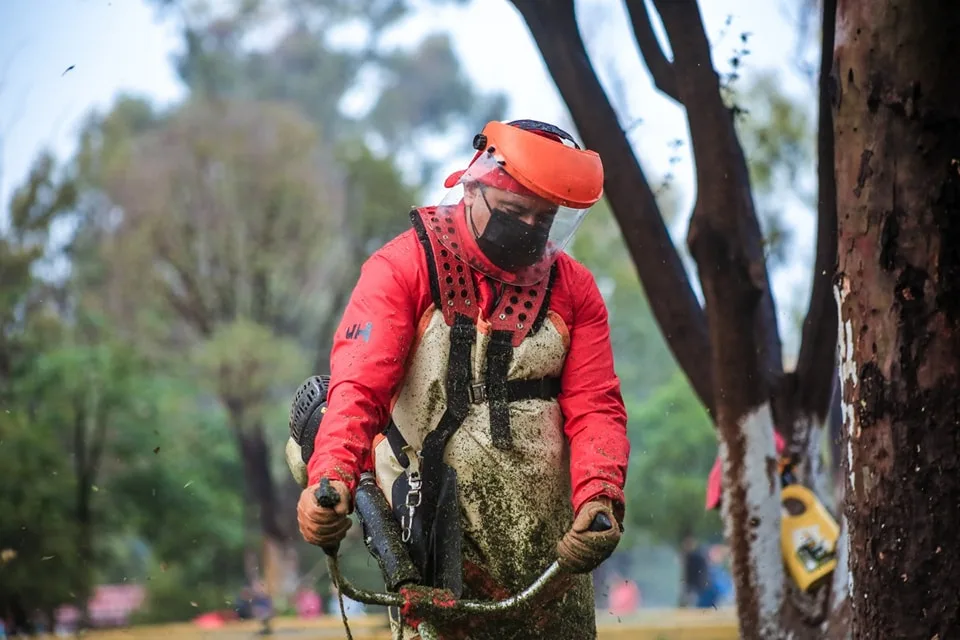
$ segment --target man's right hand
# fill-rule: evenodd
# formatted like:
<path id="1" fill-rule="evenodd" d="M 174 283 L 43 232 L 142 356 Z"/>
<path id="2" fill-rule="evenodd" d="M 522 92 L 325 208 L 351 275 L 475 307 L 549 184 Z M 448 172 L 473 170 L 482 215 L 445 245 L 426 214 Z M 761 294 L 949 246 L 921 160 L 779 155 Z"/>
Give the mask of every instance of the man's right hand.
<path id="1" fill-rule="evenodd" d="M 350 493 L 345 484 L 339 481 L 331 481 L 330 485 L 340 494 L 340 500 L 334 509 L 320 507 L 315 496 L 319 484 L 312 485 L 302 491 L 297 507 L 299 528 L 304 540 L 311 544 L 322 547 L 332 546 L 342 541 L 353 522 L 347 517 L 350 511 L 351 500 Z"/>
<path id="2" fill-rule="evenodd" d="M 610 498 L 599 497 L 582 506 L 570 529 L 559 543 L 557 549 L 561 567 L 573 573 L 588 573 L 592 571 L 611 555 L 618 545 L 622 532 L 620 524 L 616 519 Z M 608 521 L 612 524 L 611 528 L 600 531 L 591 531 L 590 527 L 595 517 L 601 513 L 607 516 Z"/>

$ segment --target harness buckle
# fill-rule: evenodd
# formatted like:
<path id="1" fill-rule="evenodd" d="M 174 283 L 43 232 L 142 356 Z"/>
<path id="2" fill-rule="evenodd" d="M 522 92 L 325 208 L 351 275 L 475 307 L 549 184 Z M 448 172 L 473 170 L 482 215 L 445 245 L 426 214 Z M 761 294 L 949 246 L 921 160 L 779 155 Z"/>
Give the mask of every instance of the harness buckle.
<path id="1" fill-rule="evenodd" d="M 469 385 L 467 389 L 469 402 L 472 404 L 482 404 L 487 400 L 486 385 L 482 382 L 478 383 L 473 383 Z"/>

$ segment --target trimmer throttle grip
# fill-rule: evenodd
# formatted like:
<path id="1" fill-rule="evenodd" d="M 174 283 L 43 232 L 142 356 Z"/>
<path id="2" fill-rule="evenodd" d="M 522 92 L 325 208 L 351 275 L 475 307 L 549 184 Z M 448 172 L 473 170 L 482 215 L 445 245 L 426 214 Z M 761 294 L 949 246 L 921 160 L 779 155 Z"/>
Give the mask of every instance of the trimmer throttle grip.
<path id="1" fill-rule="evenodd" d="M 613 526 L 610 519 L 606 513 L 601 512 L 594 517 L 588 529 L 590 532 L 600 532 L 610 530 Z"/>
<path id="2" fill-rule="evenodd" d="M 325 477 L 320 480 L 319 486 L 315 493 L 315 497 L 320 507 L 331 509 L 335 508 L 340 503 L 340 494 L 330 483 L 329 479 Z"/>
<path id="3" fill-rule="evenodd" d="M 339 504 L 341 497 L 339 493 L 330 483 L 329 479 L 325 477 L 320 480 L 319 486 L 315 492 L 315 498 L 319 506 L 329 509 L 333 509 Z M 325 554 L 331 557 L 336 557 L 339 548 L 339 544 L 330 545 L 322 548 Z"/>

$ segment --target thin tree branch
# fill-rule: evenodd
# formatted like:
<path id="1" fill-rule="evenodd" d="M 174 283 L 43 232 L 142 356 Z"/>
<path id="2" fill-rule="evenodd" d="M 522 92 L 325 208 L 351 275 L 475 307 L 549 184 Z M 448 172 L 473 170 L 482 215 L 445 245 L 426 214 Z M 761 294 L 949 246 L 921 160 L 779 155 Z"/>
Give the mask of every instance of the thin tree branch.
<path id="1" fill-rule="evenodd" d="M 98 406 L 96 410 L 92 412 L 94 422 L 93 427 L 92 441 L 90 447 L 90 453 L 87 460 L 88 470 L 87 468 L 88 476 L 91 482 L 96 482 L 107 440 L 107 424 L 110 407 L 102 399 L 98 398 L 97 401 Z"/>
<path id="2" fill-rule="evenodd" d="M 671 350 L 699 398 L 710 414 L 714 416 L 714 394 L 709 368 L 702 365 L 709 360 L 710 347 L 705 316 L 694 293 L 666 227 L 653 193 L 630 144 L 588 58 L 577 24 L 572 0 L 559 0 L 548 3 L 537 0 L 512 0 L 524 19 L 587 147 L 594 150 L 603 158 L 605 167 L 605 193 L 622 233 L 654 315 Z"/>
<path id="3" fill-rule="evenodd" d="M 185 295 L 178 295 L 169 284 L 165 289 L 165 294 L 172 306 L 180 313 L 184 320 L 190 323 L 204 336 L 209 336 L 212 332 L 212 319 L 203 298 L 199 285 L 190 269 L 179 263 L 175 258 L 166 243 L 160 242 L 157 246 L 157 253 L 177 275 Z"/>
<path id="4" fill-rule="evenodd" d="M 751 331 L 755 335 L 742 343 L 752 342 L 756 351 L 757 370 L 743 375 L 760 377 L 752 382 L 759 393 L 770 393 L 783 372 L 782 353 L 773 295 L 770 287 L 763 247 L 763 238 L 753 203 L 746 160 L 734 126 L 733 114 L 723 102 L 717 73 L 713 66 L 710 45 L 704 30 L 702 18 L 696 0 L 653 0 L 662 19 L 674 53 L 674 68 L 681 101 L 686 105 L 692 146 L 695 160 L 698 196 L 688 238 L 691 251 L 695 253 L 698 242 L 707 234 L 714 240 L 722 239 L 733 253 L 723 258 L 744 271 L 740 283 L 753 289 L 758 299 L 752 325 L 741 326 L 740 331 Z M 698 266 L 717 264 L 698 260 Z"/>
<path id="5" fill-rule="evenodd" d="M 650 15 L 646 5 L 646 0 L 626 0 L 626 7 L 629 14 L 634 35 L 643 59 L 653 79 L 655 86 L 662 92 L 677 102 L 682 102 L 679 96 L 675 74 L 672 64 L 667 58 L 657 39 L 653 29 Z"/>
<path id="6" fill-rule="evenodd" d="M 73 437 L 74 470 L 78 483 L 84 478 L 87 467 L 87 445 L 86 430 L 87 412 L 82 399 L 78 399 L 74 406 L 75 410 L 74 414 Z"/>
<path id="7" fill-rule="evenodd" d="M 203 336 L 208 336 L 212 334 L 212 328 L 204 314 L 199 311 L 186 299 L 182 296 L 178 295 L 168 288 L 165 288 L 164 294 L 170 304 L 180 315 L 182 319 L 192 326 Z"/>
<path id="8" fill-rule="evenodd" d="M 817 246 L 810 303 L 804 324 L 797 365 L 801 410 L 818 417 L 821 423 L 826 419 L 835 390 L 837 333 L 838 314 L 832 288 L 832 284 L 837 265 L 837 200 L 834 164 L 834 136 L 832 112 L 832 66 L 837 0 L 824 0 L 823 12 L 821 62 L 819 76 L 818 171 L 819 188 Z"/>

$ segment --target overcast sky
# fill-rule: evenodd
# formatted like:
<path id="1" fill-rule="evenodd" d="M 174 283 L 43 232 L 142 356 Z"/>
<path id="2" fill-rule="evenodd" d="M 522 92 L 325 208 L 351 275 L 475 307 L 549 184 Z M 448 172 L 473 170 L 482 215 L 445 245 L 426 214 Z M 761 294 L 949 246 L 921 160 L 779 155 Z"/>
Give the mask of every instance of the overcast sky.
<path id="1" fill-rule="evenodd" d="M 171 55 L 181 44 L 174 24 L 157 22 L 154 9 L 142 0 L 0 0 L 0 201 L 4 218 L 13 186 L 21 182 L 38 152 L 46 146 L 64 159 L 73 151 L 79 125 L 92 108 L 107 109 L 120 92 L 143 94 L 162 104 L 177 100 L 185 94 L 171 66 Z M 502 91 L 509 97 L 508 118 L 560 119 L 565 110 L 520 16 L 506 0 L 474 0 L 466 7 L 434 8 L 411 17 L 392 40 L 399 46 L 410 46 L 427 32 L 444 29 L 452 32 L 460 58 L 468 74 L 481 90 Z M 644 120 L 631 135 L 644 166 L 654 176 L 668 171 L 668 141 L 688 138 L 683 110 L 653 90 L 648 74 L 635 51 L 621 0 L 581 0 L 577 3 L 580 20 L 594 64 L 609 89 L 617 75 L 627 88 L 615 102 L 623 123 Z M 700 3 L 714 51 L 715 64 L 723 71 L 742 31 L 751 32 L 747 69 L 779 69 L 786 89 L 814 107 L 815 94 L 790 72 L 795 56 L 796 28 L 782 8 L 789 3 L 748 0 L 707 0 Z M 797 294 L 809 281 L 812 220 L 799 209 L 789 213 L 798 230 L 798 263 L 775 278 L 778 299 Z M 692 165 L 687 159 L 677 172 L 684 208 L 693 204 Z M 721 41 L 728 15 L 734 20 Z M 470 157 L 469 141 L 464 142 L 464 158 Z"/>

